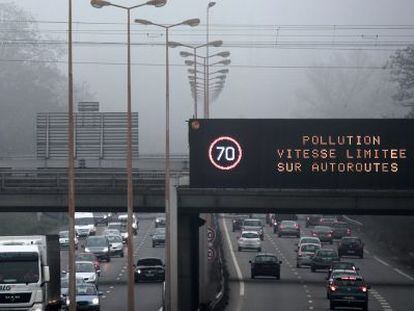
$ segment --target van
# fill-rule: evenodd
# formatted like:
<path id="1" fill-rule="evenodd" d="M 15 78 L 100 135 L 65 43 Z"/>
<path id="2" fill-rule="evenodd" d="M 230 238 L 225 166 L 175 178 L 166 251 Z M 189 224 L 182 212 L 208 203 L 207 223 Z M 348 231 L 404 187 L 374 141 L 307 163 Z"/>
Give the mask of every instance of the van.
<path id="1" fill-rule="evenodd" d="M 75 229 L 77 236 L 84 236 L 95 235 L 96 233 L 95 219 L 93 213 L 83 213 L 77 212 L 79 213 L 75 213 Z"/>
<path id="2" fill-rule="evenodd" d="M 138 222 L 136 218 L 135 214 L 133 214 L 132 228 L 135 236 L 136 234 L 137 236 L 138 226 Z M 118 222 L 124 223 L 125 225 L 126 227 L 127 225 L 128 220 L 128 216 L 127 214 L 123 214 L 118 216 Z"/>

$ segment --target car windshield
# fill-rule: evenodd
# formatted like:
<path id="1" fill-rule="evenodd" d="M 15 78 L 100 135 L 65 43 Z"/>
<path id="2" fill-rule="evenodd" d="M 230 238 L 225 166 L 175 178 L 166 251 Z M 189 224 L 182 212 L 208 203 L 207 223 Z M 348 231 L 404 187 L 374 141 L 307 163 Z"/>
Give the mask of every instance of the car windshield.
<path id="1" fill-rule="evenodd" d="M 84 254 L 79 254 L 76 256 L 76 260 L 83 261 L 95 261 L 96 259 L 95 255 L 91 253 L 82 253 Z"/>
<path id="2" fill-rule="evenodd" d="M 59 237 L 62 238 L 68 238 L 69 236 L 69 232 L 67 231 L 63 231 L 59 232 Z"/>
<path id="3" fill-rule="evenodd" d="M 75 225 L 81 226 L 94 225 L 94 219 L 92 218 L 76 218 L 75 221 Z"/>
<path id="4" fill-rule="evenodd" d="M 355 265 L 353 263 L 349 262 L 337 262 L 333 264 L 333 269 L 354 269 Z"/>
<path id="5" fill-rule="evenodd" d="M 332 278 L 334 279 L 339 278 L 355 277 L 356 276 L 356 272 L 345 272 L 343 271 L 339 272 L 335 272 L 335 270 L 332 274 Z"/>
<path id="6" fill-rule="evenodd" d="M 337 256 L 335 251 L 329 250 L 321 250 L 318 252 L 318 256 L 323 257 L 335 257 Z"/>
<path id="7" fill-rule="evenodd" d="M 337 222 L 339 223 L 334 223 L 333 226 L 335 228 L 347 228 L 349 227 L 347 223 L 343 223 Z"/>
<path id="8" fill-rule="evenodd" d="M 94 263 L 86 262 L 76 262 L 76 272 L 95 272 L 95 268 L 93 264 Z"/>
<path id="9" fill-rule="evenodd" d="M 162 261 L 160 259 L 154 258 L 149 258 L 145 259 L 142 259 L 138 260 L 137 265 L 138 266 L 150 266 L 163 265 Z"/>
<path id="10" fill-rule="evenodd" d="M 261 225 L 261 221 L 259 220 L 244 220 L 243 225 L 245 226 L 260 227 Z"/>
<path id="11" fill-rule="evenodd" d="M 287 227 L 296 227 L 297 225 L 297 223 L 293 221 L 282 221 L 281 225 Z"/>
<path id="12" fill-rule="evenodd" d="M 156 228 L 154 232 L 154 234 L 165 234 L 166 232 L 166 228 Z"/>
<path id="13" fill-rule="evenodd" d="M 346 286 L 355 287 L 359 287 L 364 285 L 364 283 L 362 280 L 358 279 L 355 279 L 357 280 L 350 278 L 352 279 L 336 279 L 335 281 L 335 285 L 340 286 Z"/>
<path id="14" fill-rule="evenodd" d="M 121 223 L 111 223 L 108 225 L 108 229 L 115 229 L 121 232 L 127 231 L 127 228 L 125 224 Z"/>
<path id="15" fill-rule="evenodd" d="M 242 236 L 244 238 L 258 238 L 258 234 L 253 232 L 245 232 L 247 233 L 243 233 Z"/>
<path id="16" fill-rule="evenodd" d="M 310 238 L 305 238 L 301 239 L 301 244 L 309 243 L 320 244 L 320 242 L 319 238 L 314 238 L 308 237 Z"/>
<path id="17" fill-rule="evenodd" d="M 361 243 L 360 239 L 354 238 L 344 238 L 343 240 L 342 238 L 342 243 L 345 244 L 361 244 Z"/>
<path id="18" fill-rule="evenodd" d="M 108 238 L 109 242 L 114 243 L 122 243 L 122 238 L 123 237 L 114 235 L 110 235 L 106 238 Z"/>
<path id="19" fill-rule="evenodd" d="M 319 226 L 315 227 L 314 231 L 321 232 L 331 232 L 332 230 L 332 228 L 327 226 Z"/>
<path id="20" fill-rule="evenodd" d="M 301 247 L 301 251 L 304 252 L 311 252 L 315 253 L 316 251 L 320 249 L 321 248 L 317 245 L 310 244 L 308 245 L 302 245 Z"/>
<path id="21" fill-rule="evenodd" d="M 83 285 L 81 286 L 77 286 L 76 291 L 78 292 L 75 294 L 83 296 L 84 295 L 95 296 L 98 294 L 95 286 L 91 285 Z"/>
<path id="22" fill-rule="evenodd" d="M 266 256 L 256 256 L 255 261 L 256 263 L 269 262 L 276 262 L 277 260 L 278 259 L 274 256 L 264 255 Z"/>
<path id="23" fill-rule="evenodd" d="M 39 262 L 37 253 L 30 253 L 10 252 L 5 253 L 0 253 L 0 283 L 6 284 L 27 283 L 37 283 L 39 280 Z"/>
<path id="24" fill-rule="evenodd" d="M 103 247 L 107 246 L 107 242 L 106 238 L 102 237 L 89 237 L 86 241 L 86 247 Z"/>

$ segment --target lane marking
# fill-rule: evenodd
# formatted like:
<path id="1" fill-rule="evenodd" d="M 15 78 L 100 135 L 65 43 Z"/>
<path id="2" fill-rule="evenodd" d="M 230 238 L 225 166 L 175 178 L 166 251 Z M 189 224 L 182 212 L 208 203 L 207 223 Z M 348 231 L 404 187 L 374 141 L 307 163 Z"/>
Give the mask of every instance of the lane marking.
<path id="1" fill-rule="evenodd" d="M 401 275 L 407 278 L 412 281 L 414 281 L 414 278 L 400 270 L 401 269 L 395 268 L 394 267 L 394 271 L 395 271 Z"/>
<path id="2" fill-rule="evenodd" d="M 372 257 L 377 261 L 384 265 L 388 267 L 391 265 L 389 264 L 376 256 Z"/>
<path id="3" fill-rule="evenodd" d="M 233 264 L 235 268 L 239 283 L 239 294 L 240 296 L 244 296 L 245 290 L 245 286 L 242 278 L 243 278 L 242 274 L 235 255 L 234 252 L 232 245 L 227 227 L 224 218 L 222 218 L 222 221 L 227 242 L 231 256 L 233 263 Z"/>

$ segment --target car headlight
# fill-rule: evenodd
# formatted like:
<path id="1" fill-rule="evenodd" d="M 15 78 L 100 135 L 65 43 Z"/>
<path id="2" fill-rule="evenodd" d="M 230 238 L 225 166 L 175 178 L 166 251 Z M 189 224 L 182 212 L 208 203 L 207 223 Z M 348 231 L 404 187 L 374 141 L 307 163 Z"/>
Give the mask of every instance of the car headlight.
<path id="1" fill-rule="evenodd" d="M 103 252 L 108 252 L 108 247 L 104 247 L 106 248 L 103 248 Z"/>
<path id="2" fill-rule="evenodd" d="M 139 268 L 137 271 L 138 274 L 141 274 L 141 270 Z"/>
<path id="3" fill-rule="evenodd" d="M 92 301 L 93 306 L 94 305 L 98 305 L 99 303 L 99 299 L 98 298 L 94 298 Z"/>
<path id="4" fill-rule="evenodd" d="M 85 246 L 85 250 L 84 248 L 85 252 L 88 252 L 89 254 L 90 250 L 90 249 L 86 247 Z"/>
<path id="5" fill-rule="evenodd" d="M 69 306 L 70 302 L 69 298 L 67 296 L 66 301 L 66 305 Z"/>

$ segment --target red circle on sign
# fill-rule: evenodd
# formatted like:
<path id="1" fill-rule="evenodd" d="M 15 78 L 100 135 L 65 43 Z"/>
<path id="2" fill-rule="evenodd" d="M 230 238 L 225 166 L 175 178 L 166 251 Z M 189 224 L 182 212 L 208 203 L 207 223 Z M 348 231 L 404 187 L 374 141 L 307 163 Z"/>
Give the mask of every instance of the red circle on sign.
<path id="1" fill-rule="evenodd" d="M 210 145 L 208 153 L 209 159 L 212 164 L 217 168 L 221 170 L 230 170 L 236 167 L 240 162 L 242 158 L 242 149 L 240 145 L 234 138 L 227 136 L 221 136 L 214 140 Z M 217 143 L 224 141 L 230 142 L 236 146 L 238 153 L 237 157 L 233 158 L 235 159 L 231 161 L 230 160 L 228 165 L 223 165 L 216 162 L 212 155 L 214 146 L 215 147 L 217 147 Z"/>

